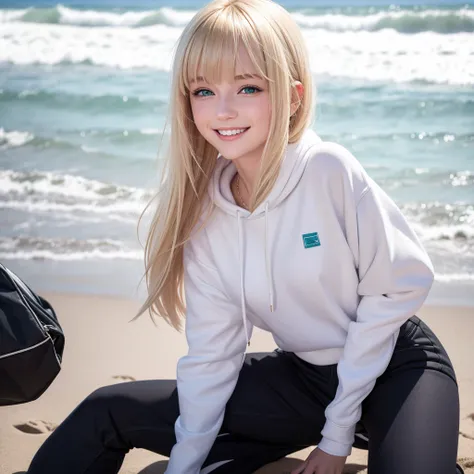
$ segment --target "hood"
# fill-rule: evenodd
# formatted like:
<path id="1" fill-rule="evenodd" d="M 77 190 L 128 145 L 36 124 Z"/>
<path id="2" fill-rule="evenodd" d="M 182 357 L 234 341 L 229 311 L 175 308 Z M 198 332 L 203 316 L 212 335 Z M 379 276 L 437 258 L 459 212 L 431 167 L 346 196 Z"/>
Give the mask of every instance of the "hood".
<path id="1" fill-rule="evenodd" d="M 242 228 L 242 218 L 251 219 L 265 217 L 265 226 L 264 245 L 269 305 L 270 312 L 274 311 L 275 307 L 273 271 L 270 254 L 269 217 L 269 210 L 276 208 L 296 187 L 303 174 L 311 154 L 309 150 L 317 143 L 322 141 L 312 129 L 306 129 L 299 141 L 286 146 L 277 179 L 269 195 L 252 213 L 236 205 L 230 187 L 231 180 L 237 171 L 234 163 L 220 155 L 210 184 L 210 190 L 211 198 L 217 207 L 236 218 L 238 230 L 236 238 L 239 251 L 241 311 L 246 340 L 249 347 L 251 333 L 248 331 L 244 277 L 245 273 L 245 260 L 244 256 L 245 242 L 245 234 Z"/>
<path id="2" fill-rule="evenodd" d="M 231 191 L 230 184 L 237 170 L 235 165 L 232 160 L 228 160 L 220 154 L 217 159 L 217 164 L 211 180 L 209 191 L 213 202 L 226 213 L 236 216 L 238 210 L 242 217 L 251 219 L 260 217 L 264 214 L 266 209 L 270 210 L 278 206 L 292 191 L 296 186 L 304 172 L 308 160 L 310 155 L 308 151 L 314 144 L 321 141 L 318 135 L 311 129 L 306 129 L 299 141 L 286 146 L 283 157 L 278 177 L 270 193 L 267 197 L 252 213 L 236 205 Z"/>

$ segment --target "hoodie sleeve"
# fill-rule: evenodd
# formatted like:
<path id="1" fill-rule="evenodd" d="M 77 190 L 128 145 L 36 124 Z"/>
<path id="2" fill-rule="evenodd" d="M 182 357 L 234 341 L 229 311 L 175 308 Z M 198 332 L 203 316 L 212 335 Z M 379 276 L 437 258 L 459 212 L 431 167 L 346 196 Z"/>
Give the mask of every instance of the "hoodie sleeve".
<path id="1" fill-rule="evenodd" d="M 246 346 L 246 338 L 239 308 L 232 304 L 221 288 L 217 271 L 210 266 L 198 260 L 190 247 L 185 247 L 184 258 L 184 282 L 186 301 L 186 315 L 185 330 L 188 346 L 188 353 L 179 360 L 177 368 L 177 384 L 180 414 L 175 423 L 176 443 L 172 449 L 166 474 L 198 474 L 212 446 L 221 427 L 227 402 L 234 390 L 242 364 Z"/>
<path id="2" fill-rule="evenodd" d="M 347 337 L 342 355 L 337 368 L 339 383 L 335 397 L 325 410 L 326 420 L 319 448 L 329 454 L 341 456 L 349 456 L 354 439 L 355 426 L 361 417 L 361 403 L 371 392 L 378 377 L 382 375 L 391 360 L 401 325 L 418 311 L 424 302 L 432 285 L 434 273 L 431 262 L 424 248 L 396 205 L 386 193 L 371 179 L 356 207 L 358 243 L 358 269 L 359 277 L 358 292 L 360 299 L 355 320 L 349 324 Z"/>

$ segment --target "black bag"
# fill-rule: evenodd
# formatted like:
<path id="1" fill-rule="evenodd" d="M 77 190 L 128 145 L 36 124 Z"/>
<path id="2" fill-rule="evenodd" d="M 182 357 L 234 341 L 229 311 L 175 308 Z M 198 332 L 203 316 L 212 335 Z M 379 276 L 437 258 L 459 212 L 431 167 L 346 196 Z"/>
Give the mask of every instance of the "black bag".
<path id="1" fill-rule="evenodd" d="M 60 370 L 65 341 L 64 334 L 53 309 L 47 301 L 34 293 L 17 275 L 0 263 L 0 406 L 11 405 L 28 402 L 36 399 L 42 395 L 54 380 Z"/>

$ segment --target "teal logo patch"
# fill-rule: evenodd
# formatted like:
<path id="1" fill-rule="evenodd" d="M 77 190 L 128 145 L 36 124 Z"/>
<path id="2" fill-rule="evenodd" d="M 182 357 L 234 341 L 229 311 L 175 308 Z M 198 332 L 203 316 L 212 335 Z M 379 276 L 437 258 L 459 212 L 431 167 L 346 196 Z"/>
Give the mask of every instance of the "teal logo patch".
<path id="1" fill-rule="evenodd" d="M 316 247 L 321 245 L 318 233 L 314 231 L 314 233 L 303 234 L 302 236 L 304 245 L 305 248 L 309 248 Z"/>

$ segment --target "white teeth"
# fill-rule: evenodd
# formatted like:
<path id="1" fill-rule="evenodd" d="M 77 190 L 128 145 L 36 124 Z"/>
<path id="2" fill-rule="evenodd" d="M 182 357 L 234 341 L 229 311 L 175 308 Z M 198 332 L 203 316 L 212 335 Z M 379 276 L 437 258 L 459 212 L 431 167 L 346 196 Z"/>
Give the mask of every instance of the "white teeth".
<path id="1" fill-rule="evenodd" d="M 247 129 L 243 129 L 237 130 L 217 130 L 219 134 L 227 136 L 236 135 L 241 133 L 245 131 Z"/>

